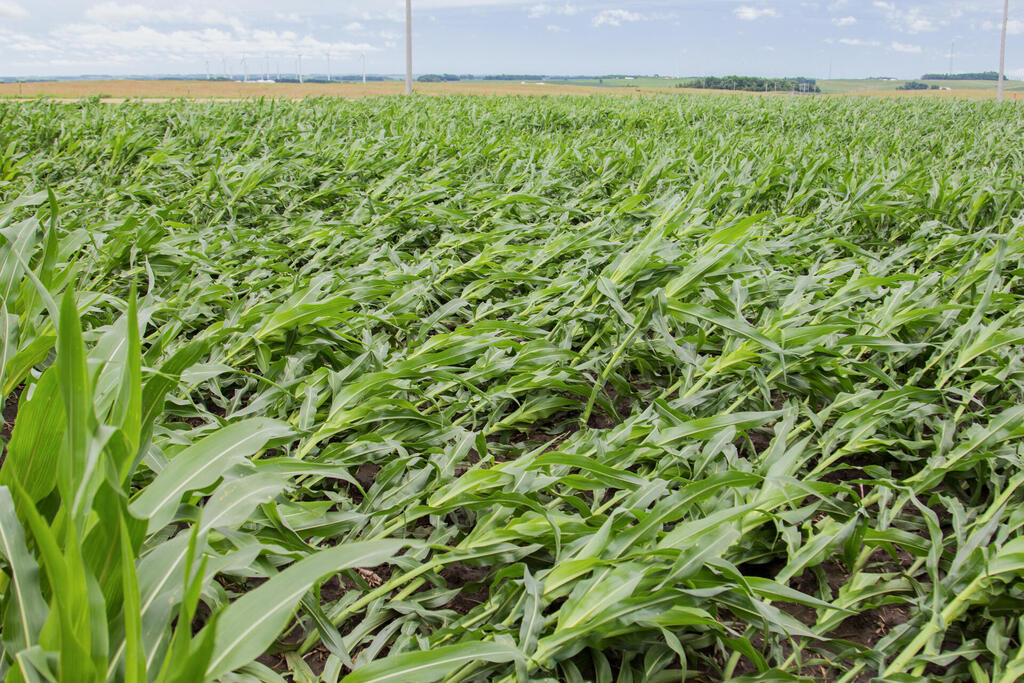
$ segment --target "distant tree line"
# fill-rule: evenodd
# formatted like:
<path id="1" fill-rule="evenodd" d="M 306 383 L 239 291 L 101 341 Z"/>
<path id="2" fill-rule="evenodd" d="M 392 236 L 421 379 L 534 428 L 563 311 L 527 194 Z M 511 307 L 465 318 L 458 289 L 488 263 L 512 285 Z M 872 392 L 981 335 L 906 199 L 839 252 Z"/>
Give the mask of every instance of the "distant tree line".
<path id="1" fill-rule="evenodd" d="M 326 76 L 317 75 L 315 76 L 304 76 L 302 82 L 306 84 L 322 84 L 342 82 L 361 82 L 363 77 L 360 75 L 344 75 L 334 76 L 328 81 Z M 271 74 L 271 79 L 278 83 L 300 83 L 298 76 L 293 74 L 283 75 L 278 79 L 275 74 Z M 377 75 L 366 75 L 367 82 L 377 82 L 392 81 L 396 79 Z M 215 76 L 213 80 L 218 80 Z"/>
<path id="2" fill-rule="evenodd" d="M 460 76 L 453 74 L 426 74 L 421 76 L 416 79 L 420 82 L 452 82 L 461 80 Z"/>
<path id="3" fill-rule="evenodd" d="M 994 71 L 989 71 L 985 72 L 966 73 L 950 74 L 924 74 L 921 80 L 981 80 L 994 81 L 998 80 L 998 73 Z"/>
<path id="4" fill-rule="evenodd" d="M 897 90 L 909 91 L 922 90 L 938 90 L 939 86 L 934 84 L 929 86 L 928 84 L 916 81 L 910 81 L 898 87 Z"/>
<path id="5" fill-rule="evenodd" d="M 497 75 L 486 75 L 482 77 L 482 80 L 511 81 L 520 80 L 518 81 L 527 80 L 543 80 L 547 76 L 532 74 L 534 75 L 528 74 L 525 75 L 521 74 L 499 74 Z"/>
<path id="6" fill-rule="evenodd" d="M 359 74 L 353 75 L 342 75 L 333 77 L 333 81 L 342 81 L 349 82 L 362 81 L 363 76 Z M 369 82 L 382 82 L 395 80 L 391 78 L 377 75 L 367 75 L 365 79 Z"/>
<path id="7" fill-rule="evenodd" d="M 820 87 L 816 84 L 816 80 L 802 77 L 788 78 L 768 78 L 748 76 L 736 76 L 714 77 L 709 76 L 705 78 L 695 78 L 687 82 L 678 84 L 677 87 L 699 88 L 725 90 L 756 91 L 789 91 L 793 90 L 816 93 L 821 93 Z"/>
<path id="8" fill-rule="evenodd" d="M 615 80 L 633 79 L 644 78 L 660 78 L 659 74 L 647 75 L 625 74 L 606 74 L 595 76 L 588 75 L 578 76 L 570 76 L 564 77 L 564 80 L 604 80 L 602 79 Z"/>
<path id="9" fill-rule="evenodd" d="M 498 80 L 515 81 L 530 80 L 534 81 L 548 79 L 563 81 L 596 80 L 616 80 L 650 78 L 660 78 L 660 74 L 650 74 L 646 75 L 632 74 L 575 75 L 561 75 L 519 74 L 497 74 L 495 75 L 473 76 L 462 76 L 463 79 Z"/>

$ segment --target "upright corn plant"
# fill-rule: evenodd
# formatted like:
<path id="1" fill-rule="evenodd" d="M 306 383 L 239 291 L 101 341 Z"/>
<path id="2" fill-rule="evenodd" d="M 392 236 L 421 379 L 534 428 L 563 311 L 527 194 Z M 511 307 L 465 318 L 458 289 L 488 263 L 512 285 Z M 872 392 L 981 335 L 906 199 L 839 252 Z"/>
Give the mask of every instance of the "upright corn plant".
<path id="1" fill-rule="evenodd" d="M 355 543 L 307 556 L 243 598 L 204 617 L 195 634 L 197 605 L 212 576 L 206 542 L 211 531 L 239 525 L 259 503 L 281 492 L 287 481 L 251 471 L 224 483 L 225 472 L 269 445 L 285 445 L 294 435 L 286 424 L 264 419 L 243 420 L 215 432 L 181 451 L 133 502 L 130 482 L 150 445 L 148 441 L 165 395 L 176 379 L 166 376 L 182 363 L 174 358 L 144 382 L 138 303 L 133 289 L 120 318 L 99 333 L 91 349 L 86 349 L 74 291 L 66 288 L 58 307 L 45 283 L 53 269 L 52 237 L 35 269 L 28 259 L 38 224 L 28 221 L 5 230 L 0 255 L 3 276 L 6 368 L 22 384 L 17 417 L 0 472 L 0 552 L 8 570 L 3 575 L 1 672 L 7 681 L 127 681 L 192 682 L 215 677 L 249 663 L 275 638 L 308 588 L 322 577 L 350 566 L 383 562 L 409 543 L 387 541 Z M 19 321 L 32 318 L 33 291 L 55 324 L 55 358 L 36 375 L 18 347 Z M 178 503 L 198 488 L 213 494 L 195 524 L 178 524 Z M 36 361 L 52 349 L 31 341 L 26 344 Z"/>
<path id="2" fill-rule="evenodd" d="M 103 335 L 87 356 L 73 290 L 66 288 L 58 310 L 51 293 L 56 245 L 55 225 L 51 224 L 41 260 L 34 269 L 29 258 L 39 229 L 33 219 L 5 229 L 1 254 L 3 299 L 5 400 L 16 382 L 22 387 L 16 420 L 0 474 L 0 540 L 8 568 L 3 607 L 3 667 L 8 681 L 54 680 L 87 681 L 106 680 L 113 646 L 123 642 L 124 658 L 116 664 L 125 681 L 146 680 L 137 563 L 147 524 L 128 511 L 129 483 L 137 462 L 144 422 L 140 340 L 136 298 L 132 293 L 123 316 Z M 194 673 L 205 669 L 212 630 L 193 648 L 189 628 L 203 574 L 189 563 L 181 578 L 187 600 L 182 600 L 174 643 L 180 671 Z M 34 377 L 29 370 L 50 352 L 55 340 L 55 360 Z M 41 302 L 48 311 L 47 324 L 38 324 L 34 302 Z M 18 338 L 41 327 L 42 334 L 23 342 Z M 168 668 L 160 674 L 161 680 L 180 675 Z M 190 557 L 196 556 L 194 541 L 190 546 Z"/>

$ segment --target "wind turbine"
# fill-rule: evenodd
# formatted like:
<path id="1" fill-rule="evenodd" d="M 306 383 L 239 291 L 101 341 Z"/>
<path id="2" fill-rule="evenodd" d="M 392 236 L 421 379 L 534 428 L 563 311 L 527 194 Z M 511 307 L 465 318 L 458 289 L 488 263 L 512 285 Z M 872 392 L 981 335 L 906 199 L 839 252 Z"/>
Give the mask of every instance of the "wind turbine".
<path id="1" fill-rule="evenodd" d="M 242 53 L 241 62 L 243 73 L 243 82 L 247 82 L 247 58 L 245 53 Z"/>
<path id="2" fill-rule="evenodd" d="M 412 76 L 412 66 L 413 62 L 412 53 L 412 11 L 411 0 L 406 0 L 406 95 L 412 95 L 413 91 Z"/>
<path id="3" fill-rule="evenodd" d="M 329 49 L 326 53 L 327 61 L 327 81 L 330 82 L 332 81 L 331 66 L 331 54 Z"/>
<path id="4" fill-rule="evenodd" d="M 366 57 L 365 52 L 362 55 L 362 82 L 365 86 L 366 82 Z"/>
<path id="5" fill-rule="evenodd" d="M 298 80 L 301 85 L 303 83 L 302 68 L 302 55 L 300 52 L 297 56 L 297 62 Z"/>

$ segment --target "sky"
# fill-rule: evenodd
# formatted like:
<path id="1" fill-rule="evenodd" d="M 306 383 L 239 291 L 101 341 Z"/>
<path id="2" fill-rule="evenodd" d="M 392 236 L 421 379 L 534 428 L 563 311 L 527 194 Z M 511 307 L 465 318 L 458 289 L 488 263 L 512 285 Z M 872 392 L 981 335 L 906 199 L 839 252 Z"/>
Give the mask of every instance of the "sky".
<path id="1" fill-rule="evenodd" d="M 955 72 L 997 70 L 1002 1 L 990 0 L 413 0 L 415 73 L 592 75 L 613 74 L 806 76 L 815 78 L 918 77 L 924 72 L 948 72 L 952 50 Z M 63 76 L 90 74 L 129 75 L 228 73 L 296 72 L 300 53 L 303 73 L 327 73 L 329 55 L 332 74 L 358 74 L 364 54 L 370 74 L 394 74 L 404 72 L 404 2 L 400 0 L 71 0 L 0 0 L 0 77 Z M 1006 62 L 1008 74 L 1024 79 L 1024 0 L 1012 0 Z"/>

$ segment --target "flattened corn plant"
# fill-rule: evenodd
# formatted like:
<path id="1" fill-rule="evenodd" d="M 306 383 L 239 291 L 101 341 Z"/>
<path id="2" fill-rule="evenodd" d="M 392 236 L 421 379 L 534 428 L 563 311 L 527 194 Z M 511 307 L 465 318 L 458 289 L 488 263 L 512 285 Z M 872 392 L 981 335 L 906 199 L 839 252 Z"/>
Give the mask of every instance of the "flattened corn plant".
<path id="1" fill-rule="evenodd" d="M 1023 671 L 1022 403 L 1024 122 L 1016 109 L 964 102 L 665 97 L 661 99 L 469 99 L 141 104 L 0 103 L 0 381 L 4 398 L 0 500 L 0 674 L 8 681 L 498 681 L 861 680 L 1014 681 Z"/>

